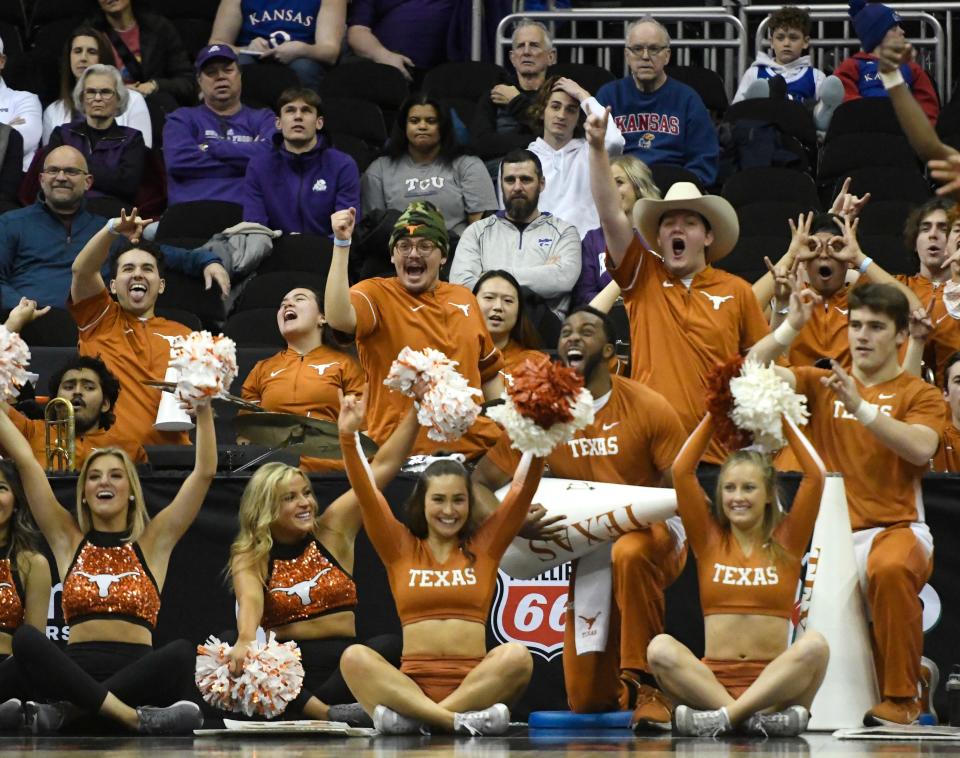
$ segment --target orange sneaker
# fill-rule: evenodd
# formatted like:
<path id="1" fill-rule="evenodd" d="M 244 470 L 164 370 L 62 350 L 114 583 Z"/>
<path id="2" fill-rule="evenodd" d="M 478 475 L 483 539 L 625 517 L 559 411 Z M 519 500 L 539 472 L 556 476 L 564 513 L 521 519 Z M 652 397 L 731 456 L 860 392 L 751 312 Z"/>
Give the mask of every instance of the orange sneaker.
<path id="1" fill-rule="evenodd" d="M 919 723 L 919 717 L 922 711 L 921 703 L 918 698 L 884 698 L 880 703 L 872 708 L 865 715 L 863 721 L 865 726 L 904 725 L 914 725 Z"/>
<path id="2" fill-rule="evenodd" d="M 671 722 L 674 708 L 673 704 L 662 691 L 646 684 L 640 684 L 637 693 L 636 706 L 631 717 L 631 727 L 634 732 L 651 731 L 670 731 L 672 727 Z"/>

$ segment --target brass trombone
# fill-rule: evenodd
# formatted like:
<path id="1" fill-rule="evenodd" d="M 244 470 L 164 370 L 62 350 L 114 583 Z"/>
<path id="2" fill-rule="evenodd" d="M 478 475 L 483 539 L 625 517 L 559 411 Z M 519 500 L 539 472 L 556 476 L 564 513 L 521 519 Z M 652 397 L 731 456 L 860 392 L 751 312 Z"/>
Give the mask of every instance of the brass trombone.
<path id="1" fill-rule="evenodd" d="M 46 466 L 48 471 L 74 471 L 76 467 L 76 441 L 75 412 L 72 403 L 64 398 L 54 397 L 47 402 L 44 410 Z"/>

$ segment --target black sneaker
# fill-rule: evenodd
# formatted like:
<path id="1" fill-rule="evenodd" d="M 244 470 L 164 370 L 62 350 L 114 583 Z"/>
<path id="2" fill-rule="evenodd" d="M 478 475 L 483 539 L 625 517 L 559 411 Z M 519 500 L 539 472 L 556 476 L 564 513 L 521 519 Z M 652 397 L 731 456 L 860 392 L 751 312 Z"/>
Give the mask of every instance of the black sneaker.
<path id="1" fill-rule="evenodd" d="M 193 730 L 202 727 L 203 717 L 199 706 L 193 702 L 181 700 L 168 707 L 141 706 L 136 709 L 139 719 L 138 731 L 143 734 L 163 735 L 192 734 Z"/>
<path id="2" fill-rule="evenodd" d="M 367 714 L 359 703 L 330 705 L 328 713 L 328 721 L 343 722 L 352 727 L 373 728 L 373 719 Z"/>
<path id="3" fill-rule="evenodd" d="M 59 732 L 66 720 L 68 704 L 66 702 L 44 703 L 29 701 L 23 705 L 23 713 L 25 725 L 33 734 L 49 734 Z"/>
<path id="4" fill-rule="evenodd" d="M 16 698 L 11 698 L 0 705 L 0 730 L 7 731 L 17 730 L 24 725 L 24 713 L 21 701 Z"/>

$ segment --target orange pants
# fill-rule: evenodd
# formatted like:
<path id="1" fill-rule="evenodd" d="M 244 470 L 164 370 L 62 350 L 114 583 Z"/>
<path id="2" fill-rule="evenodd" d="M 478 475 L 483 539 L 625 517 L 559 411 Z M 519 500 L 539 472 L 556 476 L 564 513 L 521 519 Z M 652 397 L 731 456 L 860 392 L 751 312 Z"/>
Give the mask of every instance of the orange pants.
<path id="1" fill-rule="evenodd" d="M 664 631 L 665 602 L 664 591 L 682 572 L 686 559 L 686 545 L 678 553 L 672 534 L 664 524 L 658 523 L 647 529 L 631 532 L 618 537 L 612 548 L 612 594 L 607 645 L 605 652 L 576 655 L 573 601 L 574 575 L 571 579 L 563 649 L 564 676 L 570 710 L 578 713 L 601 712 L 628 708 L 628 694 L 618 675 L 622 669 L 647 670 L 646 650 L 651 639 Z"/>
<path id="2" fill-rule="evenodd" d="M 702 662 L 709 668 L 719 682 L 735 700 L 739 698 L 754 682 L 771 661 L 741 660 L 722 660 L 703 658 Z"/>
<path id="3" fill-rule="evenodd" d="M 463 680 L 484 658 L 470 657 L 434 657 L 421 655 L 401 656 L 400 671 L 410 677 L 431 700 L 438 703 L 445 699 L 459 687 Z"/>
<path id="4" fill-rule="evenodd" d="M 879 688 L 883 697 L 911 697 L 916 696 L 921 654 L 923 650 L 922 607 L 918 595 L 932 573 L 933 560 L 907 524 L 885 529 L 874 538 L 867 560 L 867 595 L 872 617 L 872 637 Z"/>

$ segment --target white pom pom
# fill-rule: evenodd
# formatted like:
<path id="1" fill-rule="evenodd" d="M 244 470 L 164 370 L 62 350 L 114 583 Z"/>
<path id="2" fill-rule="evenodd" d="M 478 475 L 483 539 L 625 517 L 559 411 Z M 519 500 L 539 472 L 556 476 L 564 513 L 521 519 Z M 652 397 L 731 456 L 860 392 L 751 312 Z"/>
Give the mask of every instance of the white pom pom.
<path id="1" fill-rule="evenodd" d="M 21 386 L 29 379 L 26 370 L 31 358 L 29 348 L 18 333 L 12 332 L 0 324 L 0 400 L 17 397 Z"/>
<path id="2" fill-rule="evenodd" d="M 213 336 L 207 331 L 193 332 L 185 337 L 179 336 L 172 341 L 170 366 L 179 370 L 179 378 L 175 394 L 177 399 L 195 408 L 200 401 L 227 392 L 237 373 L 236 346 L 232 340 L 222 335 Z"/>
<path id="3" fill-rule="evenodd" d="M 442 353 L 429 347 L 419 352 L 405 346 L 392 365 L 384 385 L 418 401 L 418 421 L 423 426 L 429 427 L 428 438 L 435 441 L 452 441 L 460 438 L 470 427 L 479 415 L 480 409 L 474 399 L 483 393 L 469 385 L 465 377 L 456 370 L 457 362 L 449 359 Z"/>
<path id="4" fill-rule="evenodd" d="M 785 415 L 798 426 L 805 425 L 809 416 L 806 397 L 795 392 L 777 375 L 773 365 L 762 365 L 751 359 L 743 364 L 740 375 L 730 381 L 730 390 L 735 402 L 730 415 L 737 427 L 752 434 L 756 445 L 767 451 L 775 451 L 787 444 L 782 429 L 781 415 Z"/>
<path id="5" fill-rule="evenodd" d="M 298 696 L 302 688 L 304 672 L 299 649 L 294 641 L 278 643 L 272 631 L 266 643 L 254 642 L 248 647 L 243 672 L 239 675 L 230 674 L 228 665 L 231 647 L 213 636 L 209 637 L 205 644 L 198 647 L 198 655 L 195 668 L 195 682 L 205 701 L 220 710 L 269 717 L 274 717 L 284 712 L 290 702 Z"/>
<path id="6" fill-rule="evenodd" d="M 556 445 L 571 438 L 575 432 L 592 423 L 594 419 L 593 398 L 590 392 L 584 388 L 580 390 L 571 406 L 573 421 L 553 424 L 549 429 L 542 428 L 531 419 L 521 415 L 517 410 L 508 394 L 505 404 L 488 409 L 487 415 L 503 426 L 511 440 L 511 447 L 523 452 L 529 452 L 537 456 L 546 457 Z"/>

